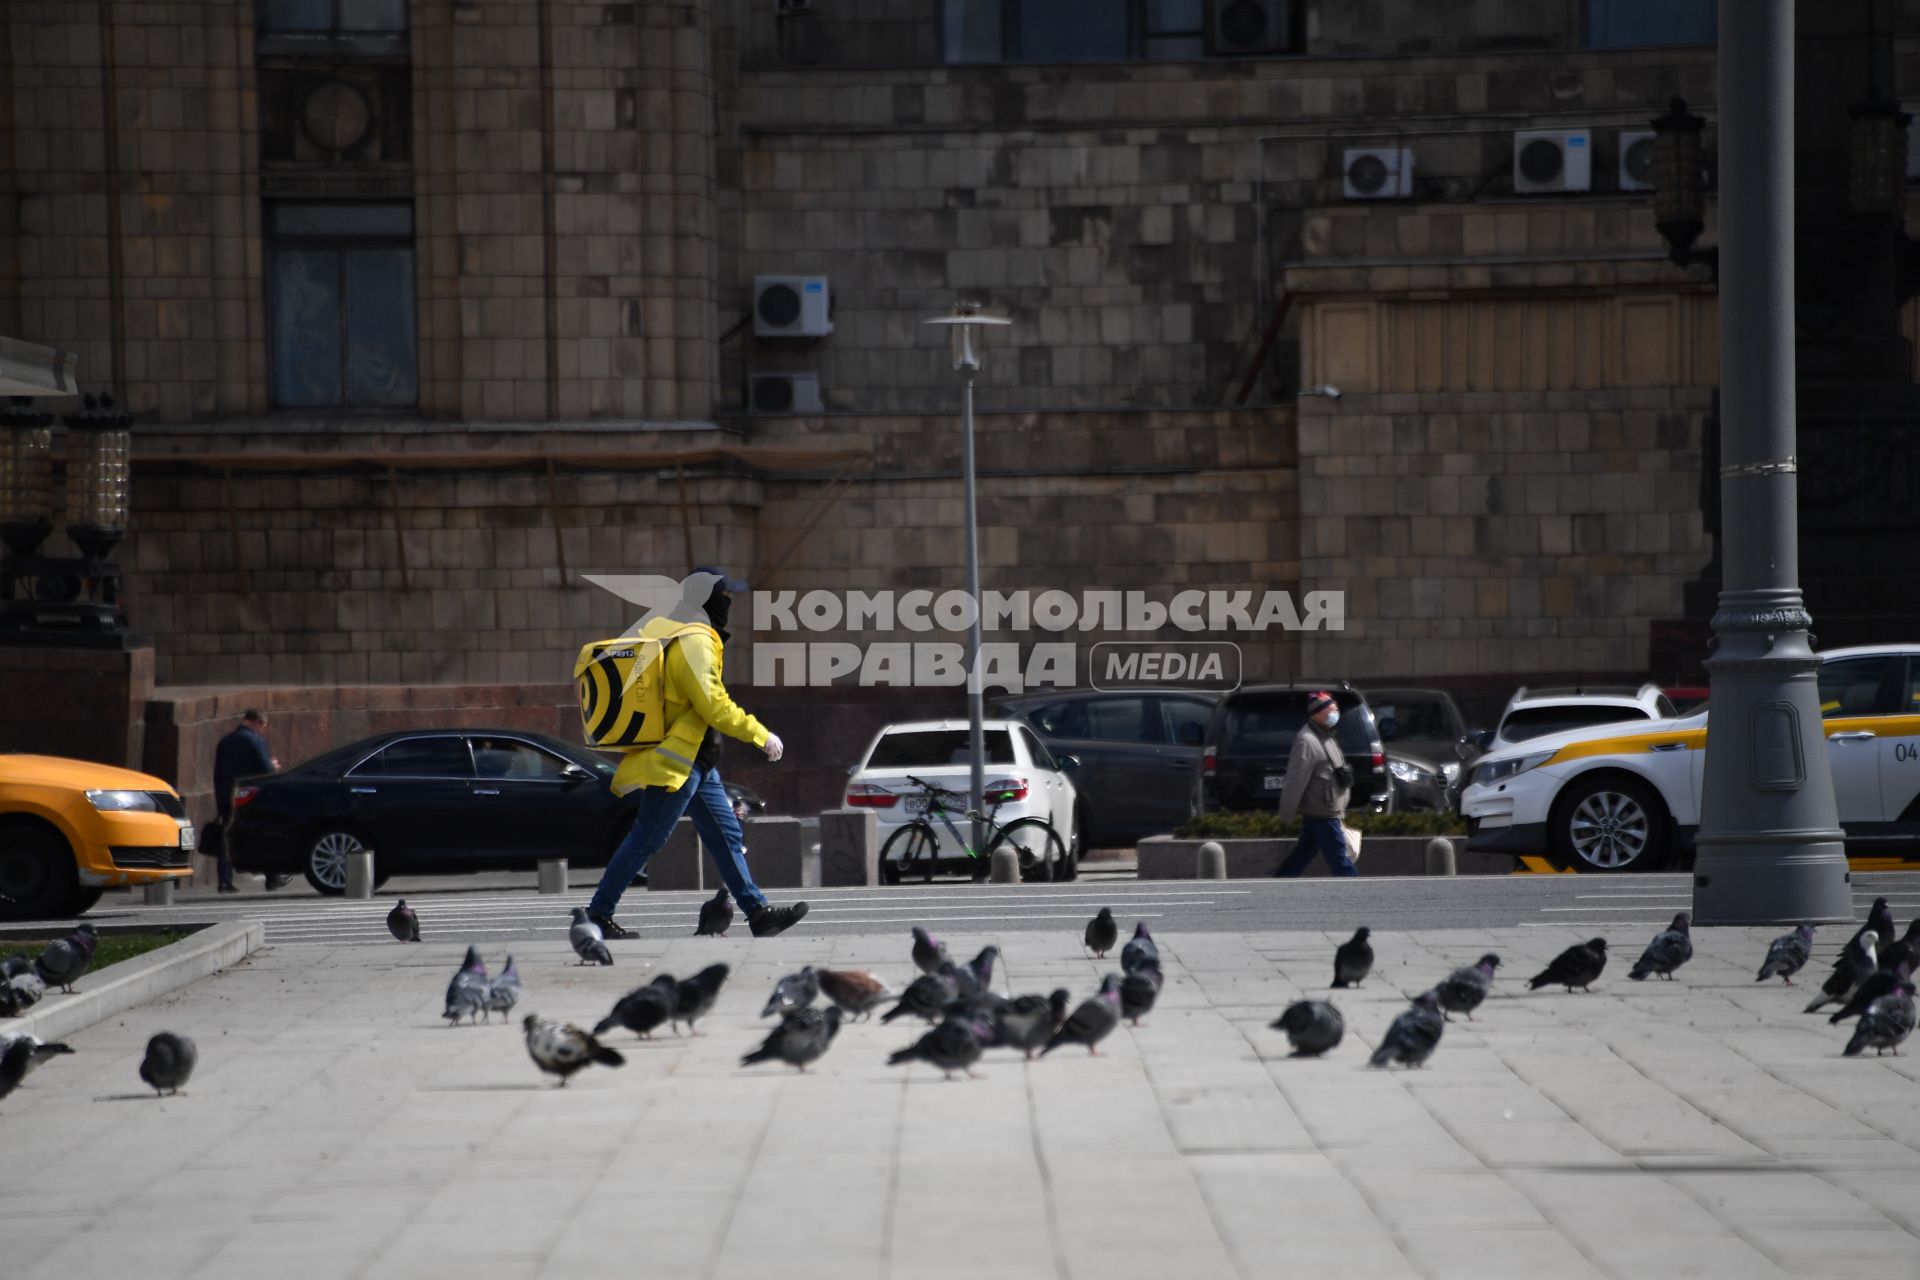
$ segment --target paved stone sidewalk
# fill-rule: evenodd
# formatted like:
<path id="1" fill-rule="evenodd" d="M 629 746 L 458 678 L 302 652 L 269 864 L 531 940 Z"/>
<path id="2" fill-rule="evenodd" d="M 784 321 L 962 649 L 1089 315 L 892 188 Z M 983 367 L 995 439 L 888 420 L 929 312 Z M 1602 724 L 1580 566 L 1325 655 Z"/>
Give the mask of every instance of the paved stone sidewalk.
<path id="1" fill-rule="evenodd" d="M 736 972 L 704 1037 L 643 1042 L 614 1033 L 630 1063 L 553 1090 L 527 1060 L 517 1025 L 448 1029 L 437 1015 L 460 945 L 272 948 L 238 968 L 72 1038 L 77 1055 L 50 1063 L 0 1106 L 0 1269 L 7 1277 L 329 1277 L 742 1276 L 1154 1280 L 1318 1274 L 1358 1277 L 1920 1277 L 1920 1042 L 1898 1059 L 1841 1060 L 1846 1031 L 1799 1012 L 1811 992 L 1751 981 L 1771 931 L 1700 930 L 1700 955 L 1676 983 L 1629 983 L 1624 972 L 1646 939 L 1614 933 L 1616 957 L 1595 994 L 1525 993 L 1523 980 L 1577 934 L 1546 928 L 1377 935 L 1383 974 L 1339 998 L 1350 1035 L 1328 1060 L 1292 1062 L 1268 1021 L 1303 991 L 1322 996 L 1341 929 L 1329 934 L 1194 934 L 1160 939 L 1169 982 L 1146 1026 L 1116 1033 L 1098 1058 L 1068 1049 L 1032 1066 L 996 1050 L 973 1083 L 884 1064 L 917 1026 L 850 1025 L 812 1074 L 735 1065 L 769 1025 L 754 1018 L 776 976 L 808 961 L 875 967 L 900 985 L 910 976 L 905 935 L 620 943 L 615 969 L 579 969 L 557 943 L 522 948 L 527 1010 L 591 1023 L 632 985 L 725 958 Z M 1364 1057 L 1407 996 L 1490 948 L 1507 958 L 1496 993 L 1473 1024 L 1455 1021 L 1426 1071 L 1368 1071 Z M 948 938 L 956 955 L 1001 940 L 1015 991 L 1090 990 L 1103 971 L 1069 931 Z M 135 1068 L 146 1037 L 164 1026 L 196 1037 L 202 1066 L 185 1097 L 144 1096 Z M 1816 956 L 1836 950 L 1842 931 L 1823 930 Z"/>

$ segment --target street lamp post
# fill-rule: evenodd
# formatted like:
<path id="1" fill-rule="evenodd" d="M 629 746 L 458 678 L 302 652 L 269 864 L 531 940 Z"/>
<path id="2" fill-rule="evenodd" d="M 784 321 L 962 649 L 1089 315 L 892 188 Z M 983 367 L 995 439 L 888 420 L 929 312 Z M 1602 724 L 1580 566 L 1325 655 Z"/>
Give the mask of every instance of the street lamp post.
<path id="1" fill-rule="evenodd" d="M 1817 667 L 1798 578 L 1795 348 L 1793 294 L 1794 0 L 1719 0 L 1722 183 L 1720 247 L 1727 268 L 1720 273 L 1722 438 L 1721 485 L 1725 567 L 1709 668 L 1711 710 L 1694 891 L 1696 923 L 1731 924 L 1852 919 L 1851 893 L 1817 691 Z"/>
<path id="2" fill-rule="evenodd" d="M 965 514 L 965 563 L 968 594 L 972 604 L 967 646 L 967 691 L 970 731 L 970 766 L 969 811 L 971 822 L 971 847 L 978 852 L 983 844 L 984 774 L 983 686 L 980 659 L 982 628 L 978 557 L 973 399 L 974 380 L 980 369 L 984 334 L 976 334 L 976 329 L 1010 326 L 1010 318 L 981 314 L 978 303 L 958 303 L 950 316 L 929 319 L 923 323 L 948 328 L 953 368 L 962 375 L 963 491 Z"/>

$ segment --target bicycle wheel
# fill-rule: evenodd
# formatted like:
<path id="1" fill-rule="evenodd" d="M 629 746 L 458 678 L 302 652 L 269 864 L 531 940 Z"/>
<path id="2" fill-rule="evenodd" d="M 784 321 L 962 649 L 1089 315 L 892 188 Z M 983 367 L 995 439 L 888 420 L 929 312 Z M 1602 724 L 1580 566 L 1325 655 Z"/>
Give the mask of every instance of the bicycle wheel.
<path id="1" fill-rule="evenodd" d="M 1023 818 L 1009 824 L 999 832 L 989 844 L 988 855 L 1009 844 L 1017 850 L 1023 879 L 1032 882 L 1048 882 L 1066 879 L 1066 851 L 1063 841 L 1049 823 L 1037 818 Z"/>
<path id="2" fill-rule="evenodd" d="M 916 822 L 900 827 L 885 843 L 880 854 L 879 869 L 882 882 L 886 884 L 898 884 L 910 867 L 920 866 L 930 877 L 937 855 L 937 838 L 929 824 Z"/>

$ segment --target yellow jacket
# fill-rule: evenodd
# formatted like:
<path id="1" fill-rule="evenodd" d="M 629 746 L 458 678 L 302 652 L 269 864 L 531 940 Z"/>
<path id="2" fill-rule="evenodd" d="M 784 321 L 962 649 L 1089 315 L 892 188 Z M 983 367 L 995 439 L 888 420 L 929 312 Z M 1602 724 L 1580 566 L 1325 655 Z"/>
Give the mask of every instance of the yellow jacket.
<path id="1" fill-rule="evenodd" d="M 732 700 L 722 681 L 723 642 L 716 630 L 704 623 L 689 624 L 663 617 L 648 623 L 641 634 L 658 639 L 675 636 L 665 651 L 664 712 L 669 728 L 661 744 L 627 752 L 617 769 L 612 785 L 614 794 L 623 796 L 640 787 L 659 787 L 676 790 L 688 781 L 695 757 L 709 727 L 760 748 L 770 736 L 767 728 Z"/>

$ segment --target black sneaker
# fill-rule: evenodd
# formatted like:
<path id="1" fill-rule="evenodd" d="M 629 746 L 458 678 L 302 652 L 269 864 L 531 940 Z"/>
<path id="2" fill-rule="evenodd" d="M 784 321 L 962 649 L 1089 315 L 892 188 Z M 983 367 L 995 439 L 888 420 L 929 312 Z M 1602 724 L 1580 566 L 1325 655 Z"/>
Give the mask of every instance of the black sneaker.
<path id="1" fill-rule="evenodd" d="M 625 928 L 610 917 L 589 913 L 587 919 L 599 927 L 605 939 L 628 939 L 636 936 L 634 932 Z"/>
<path id="2" fill-rule="evenodd" d="M 788 907 L 766 907 L 755 913 L 749 921 L 750 931 L 754 937 L 769 937 L 778 935 L 799 923 L 808 913 L 808 904 L 803 901 Z"/>
<path id="3" fill-rule="evenodd" d="M 231 883 L 224 883 L 217 886 L 217 892 L 223 894 L 239 892 L 237 886 Z"/>

